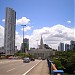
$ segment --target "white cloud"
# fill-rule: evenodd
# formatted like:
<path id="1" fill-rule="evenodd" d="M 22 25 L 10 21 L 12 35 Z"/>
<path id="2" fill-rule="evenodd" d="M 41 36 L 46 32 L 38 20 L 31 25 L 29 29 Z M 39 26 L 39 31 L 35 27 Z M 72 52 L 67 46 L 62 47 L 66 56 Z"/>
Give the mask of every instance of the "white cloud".
<path id="1" fill-rule="evenodd" d="M 68 24 L 72 23 L 70 22 L 72 21 L 67 21 Z"/>
<path id="2" fill-rule="evenodd" d="M 4 45 L 4 27 L 0 25 L 0 47 Z"/>
<path id="3" fill-rule="evenodd" d="M 16 31 L 15 43 L 15 45 L 16 45 L 18 49 L 20 49 L 22 41 L 23 41 L 23 37 Z"/>
<path id="4" fill-rule="evenodd" d="M 35 40 L 39 40 L 40 42 L 41 34 L 43 34 L 43 38 L 44 42 L 45 43 L 52 47 L 57 49 L 57 47 L 60 42 L 64 42 L 65 43 L 70 42 L 70 40 L 74 40 L 74 30 L 72 29 L 59 24 L 57 25 L 56 25 L 52 27 L 48 28 L 50 27 L 44 27 L 40 29 L 35 29 L 30 37 L 30 47 L 37 47 L 37 41 Z M 40 43 L 39 41 L 38 44 Z"/>
<path id="5" fill-rule="evenodd" d="M 21 44 L 23 41 L 23 36 L 20 35 L 19 32 L 16 31 L 15 43 L 15 44 L 19 50 L 21 48 Z M 30 36 L 29 35 L 25 35 L 25 38 L 29 38 Z"/>
<path id="6" fill-rule="evenodd" d="M 22 25 L 25 25 L 29 23 L 30 21 L 30 19 L 25 18 L 27 17 L 22 17 L 21 19 L 17 19 L 16 22 L 17 26 L 18 24 Z"/>
<path id="7" fill-rule="evenodd" d="M 5 22 L 5 19 L 3 19 L 2 22 Z"/>
<path id="8" fill-rule="evenodd" d="M 29 38 L 30 43 L 29 41 L 30 48 L 31 47 L 37 47 L 37 41 L 35 40 L 39 40 L 38 43 L 39 46 L 40 42 L 41 34 L 43 34 L 43 37 L 42 35 L 44 42 L 45 43 L 49 45 L 49 46 L 56 49 L 58 45 L 60 42 L 68 43 L 71 41 L 69 40 L 74 40 L 75 39 L 74 35 L 75 37 L 74 33 L 75 35 L 74 31 L 75 33 L 75 29 L 72 29 L 59 24 L 57 25 L 56 25 L 52 27 L 44 27 L 40 29 L 37 29 L 33 30 L 33 32 L 30 36 L 28 35 L 23 36 L 26 38 Z M 15 37 L 16 42 L 15 42 L 17 47 L 19 48 L 17 49 L 20 49 L 22 41 L 23 41 L 23 37 L 18 33 L 20 32 L 16 32 L 16 39 Z M 4 26 L 3 28 L 0 24 L 0 37 L 1 43 L 0 41 L 0 46 L 3 46 L 4 38 Z M 28 30 L 32 29 L 30 28 L 32 27 L 28 27 Z"/>
<path id="9" fill-rule="evenodd" d="M 28 26 L 27 25 L 24 29 L 24 33 L 25 32 L 29 30 L 31 30 L 32 27 Z M 23 31 L 23 27 L 21 30 Z"/>
<path id="10" fill-rule="evenodd" d="M 29 21 L 30 23 L 30 19 L 26 18 L 27 17 L 23 17 L 19 19 L 16 19 L 16 25 L 23 25 L 30 24 Z M 5 22 L 5 19 L 3 19 L 2 22 Z"/>

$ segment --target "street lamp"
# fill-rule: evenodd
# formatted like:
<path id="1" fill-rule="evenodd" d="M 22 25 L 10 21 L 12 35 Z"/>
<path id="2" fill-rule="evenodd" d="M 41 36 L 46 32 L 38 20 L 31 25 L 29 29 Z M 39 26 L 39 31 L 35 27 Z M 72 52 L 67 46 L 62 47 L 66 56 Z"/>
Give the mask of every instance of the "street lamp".
<path id="1" fill-rule="evenodd" d="M 23 28 L 23 52 L 24 50 L 24 27 L 27 25 L 21 25 Z"/>
<path id="2" fill-rule="evenodd" d="M 37 42 L 37 59 L 38 57 L 38 41 L 40 40 L 36 40 Z"/>
<path id="3" fill-rule="evenodd" d="M 37 50 L 38 48 L 38 41 L 40 40 L 36 40 L 37 42 Z"/>
<path id="4" fill-rule="evenodd" d="M 24 27 L 27 25 L 21 25 L 23 28 L 23 44 L 24 42 Z"/>

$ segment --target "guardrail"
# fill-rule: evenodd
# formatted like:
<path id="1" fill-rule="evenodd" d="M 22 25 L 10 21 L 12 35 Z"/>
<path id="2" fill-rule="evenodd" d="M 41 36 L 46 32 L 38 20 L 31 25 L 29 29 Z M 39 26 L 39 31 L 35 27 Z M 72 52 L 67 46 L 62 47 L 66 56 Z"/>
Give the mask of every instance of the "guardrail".
<path id="1" fill-rule="evenodd" d="M 55 63 L 54 65 L 52 60 L 51 62 L 48 58 L 47 61 L 50 74 L 51 75 L 64 75 L 64 71 L 62 70 L 57 70 L 56 66 L 55 68 Z"/>

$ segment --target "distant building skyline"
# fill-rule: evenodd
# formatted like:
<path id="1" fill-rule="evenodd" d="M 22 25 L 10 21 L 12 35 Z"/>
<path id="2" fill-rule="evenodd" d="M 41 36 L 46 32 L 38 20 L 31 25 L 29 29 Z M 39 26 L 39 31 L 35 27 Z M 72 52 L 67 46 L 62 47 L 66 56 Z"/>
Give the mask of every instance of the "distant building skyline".
<path id="1" fill-rule="evenodd" d="M 26 53 L 29 49 L 29 39 L 28 38 L 24 38 L 23 41 L 24 41 L 21 45 L 21 51 L 22 53 Z"/>
<path id="2" fill-rule="evenodd" d="M 58 47 L 58 51 L 64 51 L 64 43 L 60 43 Z"/>
<path id="3" fill-rule="evenodd" d="M 58 51 L 62 51 L 62 49 L 65 51 L 72 50 L 75 46 L 75 41 L 73 39 L 72 41 L 71 39 L 70 44 L 66 43 L 60 43 L 58 47 Z M 63 46 L 63 44 L 64 44 L 64 45 Z"/>
<path id="4" fill-rule="evenodd" d="M 45 59 L 52 55 L 55 55 L 55 51 L 52 50 L 54 49 L 51 49 L 48 45 L 43 43 L 43 39 L 41 34 L 40 44 L 38 49 L 38 46 L 37 49 L 33 48 L 31 48 L 28 52 L 32 55 L 36 57 L 34 58 L 39 58 L 40 56 L 41 59 Z M 38 43 L 38 40 L 37 41 Z M 38 44 L 37 43 L 37 45 L 38 45 Z"/>
<path id="5" fill-rule="evenodd" d="M 4 48 L 6 55 L 13 55 L 15 52 L 15 36 L 16 22 L 16 14 L 15 10 L 11 9 L 13 8 L 6 7 L 6 11 L 5 14 L 6 12 L 5 16 L 6 14 L 5 19 L 5 26 L 4 39 Z"/>
<path id="6" fill-rule="evenodd" d="M 70 43 L 70 49 L 73 49 L 75 46 L 75 41 L 71 40 Z"/>
<path id="7" fill-rule="evenodd" d="M 65 44 L 65 51 L 71 50 L 70 49 L 70 45 L 69 44 Z"/>

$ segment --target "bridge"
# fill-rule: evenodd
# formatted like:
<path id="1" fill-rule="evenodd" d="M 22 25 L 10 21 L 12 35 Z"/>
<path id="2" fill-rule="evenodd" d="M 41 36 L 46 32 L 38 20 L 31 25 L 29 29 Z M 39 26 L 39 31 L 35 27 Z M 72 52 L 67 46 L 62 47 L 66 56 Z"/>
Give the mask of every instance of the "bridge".
<path id="1" fill-rule="evenodd" d="M 46 60 L 38 60 L 36 59 L 35 61 L 31 61 L 28 63 L 23 63 L 23 60 L 18 60 L 20 59 L 16 60 L 16 59 L 11 60 L 13 59 L 10 60 L 6 59 L 4 60 L 0 60 L 0 75 L 64 75 L 64 74 L 63 70 L 57 70 L 57 69 L 53 63 L 53 62 L 48 59 Z"/>

